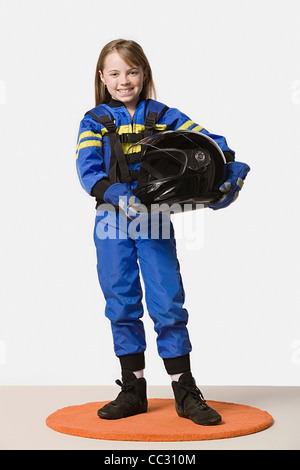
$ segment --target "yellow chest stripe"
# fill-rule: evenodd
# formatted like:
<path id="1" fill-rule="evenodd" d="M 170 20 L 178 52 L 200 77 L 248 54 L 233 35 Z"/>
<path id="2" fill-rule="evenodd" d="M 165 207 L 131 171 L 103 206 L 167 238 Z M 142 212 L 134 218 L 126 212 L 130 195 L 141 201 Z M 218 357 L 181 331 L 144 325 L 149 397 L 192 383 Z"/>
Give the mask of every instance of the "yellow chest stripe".
<path id="1" fill-rule="evenodd" d="M 91 131 L 85 131 L 81 133 L 79 137 L 78 142 L 76 149 L 76 158 L 78 158 L 78 154 L 81 149 L 94 146 L 95 147 L 102 147 L 102 136 L 108 132 L 106 128 L 102 128 L 100 133 L 95 133 Z M 119 135 L 126 134 L 136 133 L 137 134 L 141 133 L 145 128 L 145 126 L 141 124 L 137 124 L 133 123 L 133 124 L 119 126 L 116 131 Z M 128 143 L 122 143 L 122 147 L 125 154 L 129 153 L 137 153 L 141 151 L 141 146 L 136 144 Z M 163 131 L 167 128 L 167 124 L 155 124 L 155 130 L 159 131 Z M 84 141 L 82 140 L 86 138 L 92 138 L 88 140 Z"/>

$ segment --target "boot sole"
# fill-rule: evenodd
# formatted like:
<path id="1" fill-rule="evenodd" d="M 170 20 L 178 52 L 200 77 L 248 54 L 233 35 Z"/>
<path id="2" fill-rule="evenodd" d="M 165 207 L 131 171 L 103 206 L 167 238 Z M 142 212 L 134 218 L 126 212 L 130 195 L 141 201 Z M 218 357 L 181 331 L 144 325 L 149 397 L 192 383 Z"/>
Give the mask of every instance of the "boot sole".
<path id="1" fill-rule="evenodd" d="M 112 416 L 105 413 L 97 412 L 98 417 L 102 419 L 113 420 L 120 419 L 132 416 L 139 414 L 142 414 L 147 412 L 147 408 L 146 410 L 137 411 L 133 413 L 125 414 L 124 414 L 120 416 Z"/>
<path id="2" fill-rule="evenodd" d="M 204 422 L 198 422 L 187 416 L 178 414 L 179 417 L 191 420 L 193 422 L 198 425 L 206 426 L 210 426 L 219 424 L 222 420 L 222 418 L 216 418 L 215 420 Z"/>

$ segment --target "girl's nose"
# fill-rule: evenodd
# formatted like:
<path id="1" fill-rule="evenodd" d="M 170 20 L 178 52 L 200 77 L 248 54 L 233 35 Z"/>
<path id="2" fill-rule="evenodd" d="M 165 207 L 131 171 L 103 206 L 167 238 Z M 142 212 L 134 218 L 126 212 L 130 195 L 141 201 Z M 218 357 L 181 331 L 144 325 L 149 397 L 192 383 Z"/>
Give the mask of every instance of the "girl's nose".
<path id="1" fill-rule="evenodd" d="M 121 85 L 128 84 L 129 82 L 129 78 L 127 74 L 120 77 L 121 80 L 120 81 Z"/>

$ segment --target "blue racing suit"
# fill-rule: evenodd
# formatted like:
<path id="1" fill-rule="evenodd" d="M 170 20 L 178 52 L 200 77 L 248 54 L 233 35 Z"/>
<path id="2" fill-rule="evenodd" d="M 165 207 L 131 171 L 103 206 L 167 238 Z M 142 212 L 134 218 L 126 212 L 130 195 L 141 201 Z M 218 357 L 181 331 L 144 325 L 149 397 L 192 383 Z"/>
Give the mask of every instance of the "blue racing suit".
<path id="1" fill-rule="evenodd" d="M 105 192 L 115 181 L 110 181 L 110 169 L 112 152 L 108 126 L 104 126 L 101 116 L 108 115 L 115 125 L 116 131 L 120 138 L 123 151 L 127 158 L 127 163 L 132 180 L 121 183 L 133 191 L 136 186 L 139 166 L 139 155 L 132 154 L 131 144 L 141 139 L 147 126 L 145 119 L 150 111 L 156 112 L 156 120 L 152 131 L 157 132 L 168 130 L 191 130 L 207 134 L 216 141 L 223 151 L 227 161 L 234 161 L 234 152 L 228 147 L 224 137 L 210 133 L 177 109 L 167 107 L 158 101 L 150 100 L 143 100 L 138 103 L 133 120 L 122 102 L 111 100 L 110 104 L 101 104 L 86 114 L 80 124 L 77 143 L 76 156 L 77 171 L 81 184 L 85 190 L 97 199 L 97 207 L 94 234 L 97 257 L 97 268 L 99 280 L 106 302 L 105 313 L 111 323 L 115 353 L 125 368 L 136 370 L 144 368 L 144 354 L 146 343 L 144 327 L 141 319 L 143 315 L 142 294 L 139 271 L 141 271 L 145 287 L 145 297 L 147 308 L 157 334 L 157 346 L 160 357 L 164 360 L 166 368 L 170 374 L 188 370 L 188 357 L 192 348 L 187 328 L 188 313 L 184 306 L 184 292 L 176 250 L 176 245 L 173 227 L 169 217 L 160 216 L 159 221 L 160 230 L 165 224 L 169 224 L 169 237 L 163 237 L 161 229 L 156 239 L 131 236 L 129 228 L 129 219 L 121 220 L 122 214 L 118 211 L 105 211 L 102 205 Z M 114 230 L 114 236 L 105 236 L 106 228 Z M 138 146 L 134 145 L 133 152 L 138 152 Z"/>

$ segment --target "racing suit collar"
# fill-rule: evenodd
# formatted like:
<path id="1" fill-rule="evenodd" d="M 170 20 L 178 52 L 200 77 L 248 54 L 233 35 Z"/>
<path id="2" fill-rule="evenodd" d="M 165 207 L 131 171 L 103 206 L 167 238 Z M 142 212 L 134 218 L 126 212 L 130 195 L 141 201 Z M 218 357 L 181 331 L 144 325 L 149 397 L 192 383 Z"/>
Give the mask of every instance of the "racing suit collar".
<path id="1" fill-rule="evenodd" d="M 112 98 L 109 99 L 106 104 L 112 108 L 121 107 L 125 106 L 124 103 L 118 100 L 116 100 Z M 139 100 L 137 104 L 137 105 L 142 101 L 144 101 L 144 99 L 140 94 Z"/>

